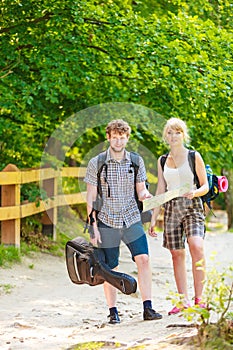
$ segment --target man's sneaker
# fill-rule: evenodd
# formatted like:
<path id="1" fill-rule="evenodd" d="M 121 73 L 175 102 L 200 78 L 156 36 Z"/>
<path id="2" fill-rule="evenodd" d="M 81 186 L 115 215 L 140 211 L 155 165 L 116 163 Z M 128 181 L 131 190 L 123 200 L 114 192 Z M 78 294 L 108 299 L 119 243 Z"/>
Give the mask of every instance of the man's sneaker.
<path id="1" fill-rule="evenodd" d="M 151 308 L 145 308 L 143 314 L 143 319 L 146 320 L 157 320 L 162 318 L 162 315 L 158 313 L 154 310 Z"/>
<path id="2" fill-rule="evenodd" d="M 115 324 L 120 323 L 120 319 L 118 315 L 118 313 L 113 313 L 108 316 L 109 318 L 109 323 L 111 324 Z"/>

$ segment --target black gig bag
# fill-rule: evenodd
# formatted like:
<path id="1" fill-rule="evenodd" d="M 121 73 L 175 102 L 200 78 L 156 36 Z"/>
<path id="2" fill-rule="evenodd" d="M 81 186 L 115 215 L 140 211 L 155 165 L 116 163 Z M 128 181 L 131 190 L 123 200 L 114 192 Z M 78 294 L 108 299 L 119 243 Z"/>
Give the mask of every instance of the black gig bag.
<path id="1" fill-rule="evenodd" d="M 136 292 L 137 288 L 137 284 L 136 280 L 132 277 L 130 275 L 112 270 L 109 267 L 105 262 L 105 256 L 103 250 L 95 247 L 90 243 L 81 237 L 78 237 L 72 240 L 71 240 L 66 243 L 66 264 L 69 276 L 72 282 L 76 284 L 87 284 L 93 286 L 101 284 L 106 281 L 119 290 L 123 293 L 128 295 Z"/>

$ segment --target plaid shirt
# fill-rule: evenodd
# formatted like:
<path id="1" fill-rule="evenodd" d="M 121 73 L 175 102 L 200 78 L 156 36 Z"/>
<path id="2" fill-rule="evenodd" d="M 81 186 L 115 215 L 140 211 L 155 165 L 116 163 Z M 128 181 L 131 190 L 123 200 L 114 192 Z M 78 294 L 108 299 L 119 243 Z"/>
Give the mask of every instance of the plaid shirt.
<path id="1" fill-rule="evenodd" d="M 98 219 L 108 226 L 116 228 L 122 228 L 124 224 L 128 227 L 141 220 L 140 214 L 138 208 L 135 198 L 134 173 L 130 156 L 130 152 L 126 151 L 124 157 L 120 162 L 112 158 L 108 148 L 106 160 L 107 166 L 107 172 L 105 167 L 104 167 L 100 177 L 102 188 L 103 205 L 98 215 Z M 89 161 L 86 174 L 84 181 L 92 185 L 97 186 L 97 167 L 98 155 Z M 139 156 L 139 167 L 136 182 L 144 182 L 146 179 L 146 172 L 143 159 Z"/>

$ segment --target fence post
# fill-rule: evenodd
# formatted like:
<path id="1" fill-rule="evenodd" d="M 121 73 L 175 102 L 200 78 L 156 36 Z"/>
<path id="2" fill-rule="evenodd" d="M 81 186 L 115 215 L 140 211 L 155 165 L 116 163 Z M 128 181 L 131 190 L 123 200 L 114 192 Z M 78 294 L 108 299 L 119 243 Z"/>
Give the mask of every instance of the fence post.
<path id="1" fill-rule="evenodd" d="M 56 205 L 53 209 L 49 209 L 44 212 L 42 218 L 41 217 L 42 227 L 42 233 L 46 235 L 54 237 L 53 238 L 53 240 L 56 240 L 56 235 L 57 215 L 57 207 Z M 42 187 L 46 192 L 48 197 L 56 197 L 57 193 L 57 177 L 53 178 L 49 179 L 43 180 L 43 184 Z"/>
<path id="2" fill-rule="evenodd" d="M 1 222 L 1 243 L 5 245 L 13 245 L 20 248 L 20 217 L 18 218 L 9 220 L 5 220 Z M 14 206 L 20 206 L 20 184 L 11 184 L 9 185 L 1 185 L 1 207 Z M 9 164 L 1 171 L 6 172 L 17 172 L 20 170 L 13 164 Z"/>
<path id="3" fill-rule="evenodd" d="M 50 168 L 52 164 L 52 160 L 54 160 L 56 165 L 58 160 L 63 161 L 65 157 L 64 151 L 62 147 L 62 141 L 54 137 L 50 137 L 44 150 L 45 154 L 49 156 L 50 162 L 46 162 L 42 165 L 41 169 L 46 168 Z M 53 209 L 49 209 L 43 214 L 41 222 L 42 222 L 42 232 L 47 235 L 52 236 L 54 240 L 56 240 L 56 236 L 57 214 L 58 210 L 56 205 Z M 47 196 L 50 197 L 56 196 L 58 193 L 58 179 L 56 175 L 55 178 L 47 179 L 48 180 L 43 180 L 42 187 L 47 193 Z"/>

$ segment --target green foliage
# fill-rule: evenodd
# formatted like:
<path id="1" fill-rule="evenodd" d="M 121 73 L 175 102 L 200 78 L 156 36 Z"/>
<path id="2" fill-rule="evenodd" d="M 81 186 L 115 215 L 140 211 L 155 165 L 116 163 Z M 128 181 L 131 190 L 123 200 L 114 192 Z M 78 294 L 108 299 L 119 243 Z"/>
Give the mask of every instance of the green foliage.
<path id="1" fill-rule="evenodd" d="M 64 254 L 64 238 L 58 234 L 56 242 L 50 237 L 42 233 L 42 225 L 40 219 L 39 221 L 39 216 L 34 216 L 28 217 L 22 220 L 21 237 L 21 250 L 22 254 L 27 254 L 31 251 L 38 251 L 50 253 L 54 255 L 60 256 Z"/>
<path id="2" fill-rule="evenodd" d="M 44 189 L 39 187 L 40 186 L 34 183 L 27 183 L 29 184 L 25 184 L 21 185 L 21 189 L 20 193 L 21 197 L 21 202 L 28 200 L 30 202 L 36 202 L 36 206 L 38 206 L 40 200 L 45 200 L 48 198 L 47 193 Z"/>
<path id="3" fill-rule="evenodd" d="M 104 343 L 105 342 L 98 342 L 94 341 L 96 342 L 90 341 L 92 342 L 81 343 L 71 347 L 70 350 L 72 349 L 73 350 L 94 350 L 101 349 L 103 347 Z"/>
<path id="4" fill-rule="evenodd" d="M 115 349 L 121 348 L 122 344 L 117 342 L 105 341 L 92 341 L 90 342 L 80 343 L 70 347 L 68 350 L 95 350 L 104 349 L 108 348 Z M 135 345 L 137 346 L 130 347 L 127 349 L 132 350 L 141 350 L 145 349 L 145 345 Z"/>
<path id="5" fill-rule="evenodd" d="M 13 286 L 9 284 L 0 284 L 0 295 L 3 294 L 10 294 L 12 290 Z"/>
<path id="6" fill-rule="evenodd" d="M 149 107 L 167 117 L 171 115 L 183 117 L 191 128 L 193 146 L 203 153 L 208 153 L 207 159 L 211 164 L 219 162 L 230 168 L 229 154 L 232 150 L 231 124 L 232 112 L 232 28 L 231 24 L 232 12 L 230 1 L 216 1 L 208 2 L 201 0 L 196 2 L 175 0 L 168 3 L 163 1 L 92 1 L 42 1 L 28 0 L 16 1 L 4 0 L 2 4 L 3 23 L 0 30 L 2 49 L 0 56 L 1 76 L 0 82 L 1 94 L 1 117 L 0 122 L 2 169 L 9 161 L 20 167 L 39 166 L 42 153 L 48 139 L 60 123 L 74 113 L 88 107 L 108 102 L 131 102 Z M 89 132 L 78 140 L 70 154 L 80 162 L 80 154 L 87 152 L 91 145 L 86 140 L 99 141 L 102 137 L 100 130 Z M 149 132 L 143 134 L 146 146 L 155 141 L 154 137 Z M 140 139 L 140 135 L 135 134 L 135 138 Z M 225 140 L 222 144 L 216 140 Z"/>
<path id="7" fill-rule="evenodd" d="M 28 235 L 28 234 L 32 232 L 37 233 L 41 232 L 42 230 L 41 218 L 41 214 L 37 214 L 37 215 L 30 216 L 28 217 L 22 218 L 21 222 L 22 226 L 22 235 L 23 237 Z"/>
<path id="8" fill-rule="evenodd" d="M 129 145 L 132 149 L 141 151 L 142 146 L 150 152 L 145 152 L 147 170 L 156 177 L 156 158 L 165 151 L 166 147 L 162 142 L 158 132 L 162 127 L 159 115 L 165 120 L 171 116 L 177 116 L 186 120 L 190 130 L 192 147 L 201 152 L 206 163 L 210 163 L 215 174 L 220 174 L 223 167 L 232 170 L 232 121 L 233 109 L 232 98 L 233 84 L 232 53 L 233 49 L 232 6 L 230 1 L 214 0 L 210 2 L 203 0 L 192 1 L 172 0 L 168 2 L 151 0 L 135 1 L 130 0 L 120 1 L 68 0 L 44 1 L 26 0 L 18 1 L 2 0 L 2 21 L 0 31 L 2 49 L 0 53 L 0 152 L 1 156 L 0 171 L 9 163 L 16 164 L 19 168 L 38 167 L 42 162 L 42 155 L 52 134 L 64 123 L 60 138 L 61 148 L 65 155 L 63 160 L 56 153 L 56 161 L 50 162 L 56 167 L 72 164 L 83 165 L 93 150 L 104 146 L 105 134 L 104 127 L 111 117 L 124 117 L 132 126 L 132 137 Z M 22 199 L 33 201 L 44 196 L 33 187 L 24 185 L 22 189 Z M 83 118 L 77 118 L 66 123 L 70 116 L 82 110 L 87 111 Z M 90 106 L 103 106 L 98 117 L 89 110 Z M 132 108 L 127 111 L 120 107 L 121 103 L 131 104 Z M 117 105 L 114 111 L 107 107 L 110 102 Z M 97 117 L 102 121 L 97 127 L 94 122 Z M 77 137 L 69 143 L 72 131 Z M 158 114 L 156 120 L 151 115 L 153 111 Z"/>
<path id="9" fill-rule="evenodd" d="M 222 348 L 226 349 L 230 349 L 233 342 L 233 321 L 232 312 L 230 312 L 230 307 L 233 300 L 233 266 L 231 265 L 221 271 L 217 267 L 218 264 L 215 262 L 214 266 L 207 274 L 204 286 L 204 293 L 202 301 L 206 306 L 206 308 L 202 308 L 197 305 L 192 306 L 182 310 L 182 315 L 190 322 L 195 323 L 198 329 L 198 344 L 201 349 L 218 349 Z M 183 298 L 181 295 L 173 293 L 173 302 L 177 307 L 181 307 L 184 303 Z M 196 267 L 200 269 L 203 269 L 201 261 Z M 215 260 L 213 256 L 211 260 Z"/>
<path id="10" fill-rule="evenodd" d="M 233 266 L 231 265 L 220 272 L 217 269 L 217 267 L 213 267 L 208 273 L 208 277 L 205 283 L 205 293 L 206 297 L 205 297 L 207 308 L 212 313 L 217 314 L 217 322 L 221 324 L 226 317 L 226 315 L 233 300 Z M 203 315 L 202 318 L 203 323 L 210 323 L 210 314 L 208 318 Z"/>
<path id="11" fill-rule="evenodd" d="M 19 249 L 13 246 L 5 247 L 2 245 L 0 245 L 0 266 L 10 266 L 14 263 L 20 262 L 21 260 L 21 255 Z"/>
<path id="12" fill-rule="evenodd" d="M 12 246 L 6 247 L 0 244 L 0 267 L 11 267 L 13 264 L 21 262 L 23 256 L 29 255 L 33 252 L 39 252 L 48 253 L 57 256 L 64 256 L 65 252 L 65 246 L 67 241 L 74 237 L 58 231 L 57 235 L 57 239 L 55 243 L 52 238 L 44 235 L 38 231 L 38 222 L 35 220 L 29 224 L 24 222 L 22 229 L 22 233 L 20 249 Z M 34 268 L 34 264 L 30 264 L 28 268 L 32 269 Z"/>

